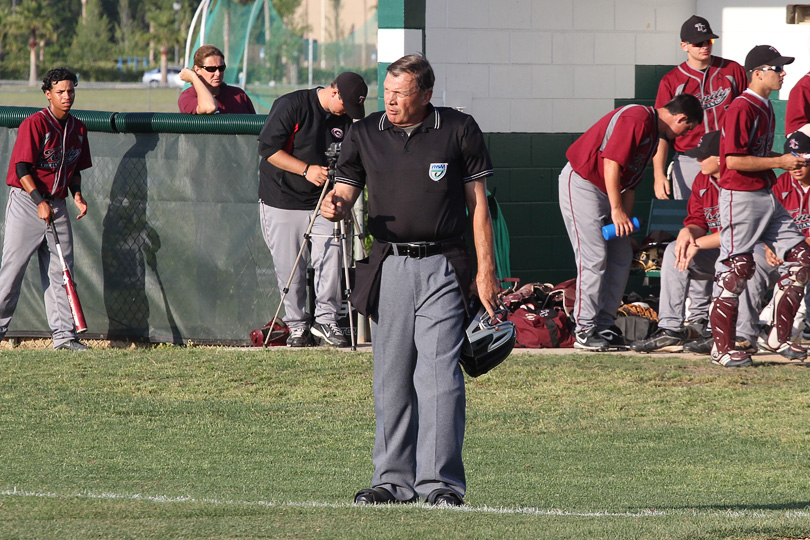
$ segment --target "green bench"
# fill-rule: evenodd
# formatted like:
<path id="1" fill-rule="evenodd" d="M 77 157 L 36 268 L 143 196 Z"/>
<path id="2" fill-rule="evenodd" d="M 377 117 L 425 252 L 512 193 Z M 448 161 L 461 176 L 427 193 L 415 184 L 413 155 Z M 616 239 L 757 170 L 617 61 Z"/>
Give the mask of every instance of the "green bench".
<path id="1" fill-rule="evenodd" d="M 687 200 L 668 200 L 652 199 L 650 206 L 650 212 L 646 224 L 646 230 L 645 237 L 649 235 L 652 231 L 662 230 L 670 233 L 677 237 L 678 233 L 683 227 L 683 222 L 687 215 Z M 651 270 L 645 272 L 645 278 L 653 277 L 660 278 L 660 270 Z"/>

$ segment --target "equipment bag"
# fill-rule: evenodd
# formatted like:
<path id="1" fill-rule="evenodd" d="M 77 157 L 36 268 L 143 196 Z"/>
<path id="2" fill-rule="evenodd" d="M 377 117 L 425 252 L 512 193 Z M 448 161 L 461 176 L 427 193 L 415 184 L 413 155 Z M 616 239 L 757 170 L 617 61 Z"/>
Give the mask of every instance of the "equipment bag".
<path id="1" fill-rule="evenodd" d="M 525 348 L 572 348 L 574 340 L 570 329 L 568 317 L 562 309 L 556 308 L 541 309 L 535 312 L 528 306 L 524 305 L 508 316 L 507 320 L 514 323 L 517 333 L 516 347 Z"/>

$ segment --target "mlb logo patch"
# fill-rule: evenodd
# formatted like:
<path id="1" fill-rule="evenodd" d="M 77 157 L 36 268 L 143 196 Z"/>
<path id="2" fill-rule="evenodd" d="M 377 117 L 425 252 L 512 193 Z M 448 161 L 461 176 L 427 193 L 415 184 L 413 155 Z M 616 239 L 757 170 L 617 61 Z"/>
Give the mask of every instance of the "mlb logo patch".
<path id="1" fill-rule="evenodd" d="M 429 175 L 430 179 L 434 181 L 438 181 L 442 179 L 446 173 L 447 167 L 447 163 L 431 163 L 429 170 Z"/>

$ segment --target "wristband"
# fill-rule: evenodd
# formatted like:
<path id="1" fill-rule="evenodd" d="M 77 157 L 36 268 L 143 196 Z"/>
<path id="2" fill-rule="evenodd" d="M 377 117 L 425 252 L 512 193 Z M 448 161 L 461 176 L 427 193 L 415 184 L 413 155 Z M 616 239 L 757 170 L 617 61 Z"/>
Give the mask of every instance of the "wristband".
<path id="1" fill-rule="evenodd" d="M 38 206 L 38 205 L 44 201 L 44 199 L 40 192 L 36 189 L 29 193 L 29 194 L 34 203 Z"/>
<path id="2" fill-rule="evenodd" d="M 303 177 L 306 177 L 307 175 L 308 169 L 310 168 L 310 164 L 307 164 L 307 165 L 302 174 Z"/>

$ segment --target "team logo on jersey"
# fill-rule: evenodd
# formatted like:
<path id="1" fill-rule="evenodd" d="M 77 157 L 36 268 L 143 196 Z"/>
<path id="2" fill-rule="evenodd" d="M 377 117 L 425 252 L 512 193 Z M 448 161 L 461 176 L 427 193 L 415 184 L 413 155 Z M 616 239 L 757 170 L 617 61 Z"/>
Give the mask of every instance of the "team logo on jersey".
<path id="1" fill-rule="evenodd" d="M 441 180 L 444 176 L 447 170 L 447 163 L 431 163 L 429 170 L 429 176 L 431 180 L 436 181 Z"/>
<path id="2" fill-rule="evenodd" d="M 702 108 L 705 110 L 711 109 L 720 105 L 726 101 L 731 92 L 731 88 L 722 88 L 700 98 Z"/>
<path id="3" fill-rule="evenodd" d="M 789 212 L 792 216 L 793 220 L 797 227 L 801 232 L 807 236 L 807 232 L 810 227 L 810 214 L 803 212 L 799 209 L 794 210 L 789 210 Z"/>
<path id="4" fill-rule="evenodd" d="M 704 208 L 704 214 L 708 226 L 709 226 L 710 231 L 720 230 L 721 226 L 720 213 L 719 206 L 713 206 L 715 207 Z"/>
<path id="5" fill-rule="evenodd" d="M 334 137 L 338 139 L 342 139 L 344 137 L 344 133 L 342 129 L 338 128 L 334 128 L 330 131 Z"/>

